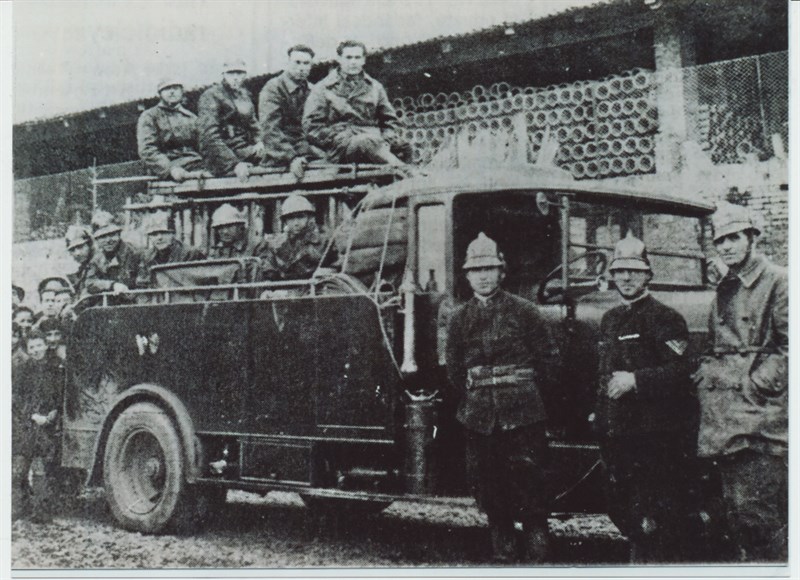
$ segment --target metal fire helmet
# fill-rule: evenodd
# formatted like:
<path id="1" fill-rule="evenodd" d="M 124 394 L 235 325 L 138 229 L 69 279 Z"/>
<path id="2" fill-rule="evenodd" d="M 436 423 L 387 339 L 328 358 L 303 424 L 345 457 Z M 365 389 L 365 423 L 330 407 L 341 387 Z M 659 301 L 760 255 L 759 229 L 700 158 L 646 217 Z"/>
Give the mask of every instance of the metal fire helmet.
<path id="1" fill-rule="evenodd" d="M 158 211 L 150 215 L 147 230 L 147 234 L 150 235 L 160 233 L 174 233 L 175 231 L 174 226 L 172 225 L 169 212 L 163 211 Z"/>
<path id="2" fill-rule="evenodd" d="M 212 227 L 214 228 L 227 225 L 240 224 L 245 225 L 247 221 L 241 212 L 239 212 L 233 205 L 225 203 L 217 208 L 212 215 Z"/>
<path id="3" fill-rule="evenodd" d="M 645 245 L 643 241 L 635 237 L 630 230 L 627 235 L 616 244 L 612 261 L 608 271 L 612 272 L 618 270 L 636 270 L 652 272 Z"/>
<path id="4" fill-rule="evenodd" d="M 719 202 L 715 211 L 712 215 L 712 223 L 715 242 L 721 238 L 737 232 L 753 231 L 756 235 L 760 235 L 761 231 L 754 223 L 752 215 L 748 208 L 727 202 Z"/>
<path id="5" fill-rule="evenodd" d="M 65 241 L 67 250 L 71 250 L 86 244 L 90 244 L 92 241 L 91 235 L 85 227 L 77 225 L 70 225 L 67 230 L 65 237 Z"/>
<path id="6" fill-rule="evenodd" d="M 242 72 L 247 73 L 247 68 L 245 62 L 241 59 L 232 59 L 223 63 L 222 71 L 223 73 L 230 72 Z"/>
<path id="7" fill-rule="evenodd" d="M 104 210 L 97 210 L 94 214 L 92 218 L 93 237 L 96 238 L 122 231 L 122 228 L 117 222 L 112 214 Z"/>
<path id="8" fill-rule="evenodd" d="M 281 206 L 281 219 L 285 219 L 294 214 L 314 214 L 315 212 L 313 205 L 304 197 L 298 194 L 292 194 L 285 199 Z"/>
<path id="9" fill-rule="evenodd" d="M 183 88 L 183 83 L 174 76 L 168 76 L 160 79 L 157 86 L 157 93 L 159 93 L 163 90 L 169 87 L 178 86 Z"/>
<path id="10" fill-rule="evenodd" d="M 505 268 L 505 261 L 502 253 L 498 249 L 496 242 L 481 232 L 476 239 L 471 242 L 467 248 L 466 259 L 463 266 L 464 270 L 480 268 L 497 267 Z"/>

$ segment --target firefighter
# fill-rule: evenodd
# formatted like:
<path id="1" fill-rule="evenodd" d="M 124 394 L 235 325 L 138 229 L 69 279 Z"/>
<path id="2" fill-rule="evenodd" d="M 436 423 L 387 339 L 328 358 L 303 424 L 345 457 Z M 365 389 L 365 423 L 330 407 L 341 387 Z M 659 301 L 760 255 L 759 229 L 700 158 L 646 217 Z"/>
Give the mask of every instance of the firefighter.
<path id="1" fill-rule="evenodd" d="M 537 308 L 531 303 L 507 292 L 500 287 L 505 275 L 505 262 L 494 241 L 481 233 L 468 247 L 463 267 L 474 296 L 454 312 L 449 326 L 446 352 L 447 372 L 457 399 L 457 418 L 466 431 L 468 471 L 477 502 L 488 516 L 493 557 L 497 562 L 509 562 L 519 559 L 533 563 L 545 561 L 549 555 L 548 506 L 545 471 L 548 461 L 548 448 L 545 430 L 546 415 L 540 391 L 539 379 L 546 371 L 543 363 L 551 349 L 547 329 Z"/>
<path id="2" fill-rule="evenodd" d="M 94 242 L 88 230 L 82 226 L 72 225 L 68 227 L 65 237 L 66 249 L 78 266 L 76 271 L 66 276 L 73 288 L 77 300 L 84 295 L 86 288 L 86 279 L 93 255 L 94 251 Z"/>
<path id="3" fill-rule="evenodd" d="M 233 60 L 223 65 L 221 82 L 210 87 L 201 95 L 198 106 L 200 137 L 200 150 L 207 165 L 214 175 L 222 176 L 234 173 L 242 182 L 247 179 L 253 166 L 261 162 L 266 149 L 261 139 L 260 130 L 251 96 L 243 84 L 246 74 L 246 66 L 242 60 Z"/>
<path id="4" fill-rule="evenodd" d="M 281 207 L 281 219 L 284 231 L 270 246 L 270 250 L 265 257 L 263 277 L 268 280 L 282 280 L 309 279 L 322 264 L 323 256 L 329 245 L 327 238 L 321 234 L 316 222 L 314 207 L 304 196 L 293 194 L 286 198 Z M 333 263 L 336 259 L 334 249 L 330 248 L 325 260 L 325 266 Z"/>
<path id="5" fill-rule="evenodd" d="M 150 271 L 153 266 L 171 263 L 201 260 L 205 258 L 203 252 L 197 248 L 186 246 L 175 238 L 175 229 L 169 213 L 165 211 L 160 211 L 150 215 L 147 229 L 147 233 L 151 247 L 144 252 L 143 265 L 140 271 L 140 278 L 137 282 L 137 288 L 148 288 L 151 284 L 151 278 Z"/>
<path id="6" fill-rule="evenodd" d="M 121 240 L 122 227 L 117 224 L 110 213 L 99 209 L 94 215 L 92 221 L 93 235 L 97 248 L 90 263 L 86 277 L 86 288 L 88 293 L 93 294 L 104 292 L 122 293 L 135 288 L 139 272 L 142 267 L 142 253 L 140 249 L 128 243 Z"/>
<path id="7" fill-rule="evenodd" d="M 712 217 L 714 244 L 725 273 L 718 284 L 709 322 L 709 346 L 695 375 L 701 407 L 698 453 L 703 457 L 713 458 L 718 466 L 729 527 L 742 560 L 748 562 L 762 561 L 787 562 L 788 493 L 787 440 L 788 414 L 788 282 L 786 270 L 775 265 L 754 250 L 756 238 L 760 233 L 746 207 L 721 202 Z"/>
<path id="8" fill-rule="evenodd" d="M 184 93 L 182 82 L 172 77 L 161 79 L 157 86 L 159 101 L 154 107 L 146 110 L 140 115 L 137 125 L 137 138 L 139 155 L 149 170 L 160 179 L 169 179 L 178 182 L 205 174 L 203 160 L 198 151 L 198 133 L 197 116 L 183 106 Z"/>
<path id="9" fill-rule="evenodd" d="M 266 160 L 269 165 L 287 165 L 299 182 L 303 177 L 309 159 L 322 157 L 322 152 L 308 144 L 302 128 L 302 119 L 304 106 L 312 85 L 307 82 L 315 52 L 309 47 L 304 45 L 296 45 L 288 49 L 288 60 L 287 67 L 282 74 L 269 80 L 264 86 L 259 95 L 259 120 L 266 149 Z"/>
<path id="10" fill-rule="evenodd" d="M 268 250 L 266 242 L 260 242 L 256 244 L 251 244 L 248 239 L 247 230 L 247 221 L 243 213 L 236 209 L 233 205 L 227 203 L 221 205 L 213 212 L 211 224 L 215 238 L 214 243 L 210 250 L 209 257 L 218 259 L 223 258 L 256 257 L 262 257 Z"/>
<path id="11" fill-rule="evenodd" d="M 338 70 L 331 71 L 328 76 L 313 87 L 306 102 L 303 117 L 303 127 L 310 143 L 324 150 L 329 160 L 336 163 L 386 163 L 403 169 L 411 154 L 410 146 L 400 136 L 401 124 L 382 84 L 365 73 L 366 47 L 362 42 L 349 40 L 341 43 L 337 49 Z"/>
<path id="12" fill-rule="evenodd" d="M 631 563 L 661 563 L 685 560 L 683 544 L 687 531 L 685 523 L 690 521 L 691 474 L 695 473 L 694 446 L 697 430 L 698 407 L 692 380 L 693 360 L 689 352 L 689 334 L 685 320 L 678 312 L 664 305 L 649 294 L 648 286 L 653 274 L 644 243 L 630 233 L 617 243 L 609 270 L 622 303 L 604 314 L 601 323 L 599 386 L 595 416 L 608 483 L 609 510 L 613 520 L 631 542 Z"/>

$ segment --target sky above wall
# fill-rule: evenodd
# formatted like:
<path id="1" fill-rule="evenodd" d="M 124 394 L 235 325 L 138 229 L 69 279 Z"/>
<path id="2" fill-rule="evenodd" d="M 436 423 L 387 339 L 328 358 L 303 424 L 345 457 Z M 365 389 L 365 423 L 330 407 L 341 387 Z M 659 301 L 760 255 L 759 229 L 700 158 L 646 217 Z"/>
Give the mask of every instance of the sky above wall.
<path id="1" fill-rule="evenodd" d="M 222 62 L 229 57 L 244 57 L 251 76 L 282 70 L 287 47 L 300 42 L 314 47 L 319 61 L 334 57 L 337 42 L 349 38 L 363 40 L 369 49 L 392 47 L 446 35 L 460 34 L 504 23 L 543 17 L 572 8 L 595 4 L 602 0 L 487 0 L 473 1 L 433 0 L 298 0 L 244 1 L 200 0 L 184 1 L 134 0 L 116 1 L 41 0 L 13 3 L 14 92 L 13 113 L 15 123 L 56 116 L 153 96 L 158 78 L 171 74 L 181 75 L 187 89 L 218 81 Z"/>

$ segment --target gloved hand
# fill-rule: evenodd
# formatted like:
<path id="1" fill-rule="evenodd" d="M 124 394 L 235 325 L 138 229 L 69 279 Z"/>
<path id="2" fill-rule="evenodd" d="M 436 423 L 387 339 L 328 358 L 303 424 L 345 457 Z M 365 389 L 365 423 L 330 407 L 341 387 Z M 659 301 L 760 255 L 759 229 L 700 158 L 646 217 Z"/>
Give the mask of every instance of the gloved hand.
<path id="1" fill-rule="evenodd" d="M 239 180 L 243 182 L 247 181 L 249 177 L 250 169 L 250 165 L 245 162 L 239 162 L 234 169 L 234 173 Z"/>
<path id="2" fill-rule="evenodd" d="M 295 177 L 298 182 L 303 179 L 308 162 L 305 157 L 300 156 L 293 159 L 290 164 L 290 171 Z"/>
<path id="3" fill-rule="evenodd" d="M 185 180 L 189 177 L 189 172 L 181 166 L 175 166 L 170 169 L 170 175 L 173 180 L 177 182 L 181 182 Z"/>
<path id="4" fill-rule="evenodd" d="M 259 140 L 253 147 L 253 153 L 262 160 L 266 152 L 266 147 L 264 143 Z"/>
<path id="5" fill-rule="evenodd" d="M 615 371 L 609 380 L 607 388 L 607 394 L 610 399 L 618 399 L 627 393 L 636 389 L 636 383 L 635 376 L 633 373 L 625 371 Z"/>

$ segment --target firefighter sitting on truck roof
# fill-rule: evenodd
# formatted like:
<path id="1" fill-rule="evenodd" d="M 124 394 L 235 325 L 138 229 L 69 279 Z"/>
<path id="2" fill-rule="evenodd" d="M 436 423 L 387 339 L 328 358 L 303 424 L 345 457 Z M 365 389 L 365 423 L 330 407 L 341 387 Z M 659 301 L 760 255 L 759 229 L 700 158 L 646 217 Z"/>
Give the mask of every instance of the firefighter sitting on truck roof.
<path id="1" fill-rule="evenodd" d="M 303 117 L 303 127 L 310 143 L 323 149 L 331 161 L 337 163 L 383 163 L 404 168 L 411 155 L 410 145 L 400 136 L 401 124 L 382 84 L 365 73 L 366 46 L 361 42 L 349 40 L 341 43 L 337 49 L 339 67 L 312 88 L 306 102 Z"/>
<path id="2" fill-rule="evenodd" d="M 253 166 L 261 163 L 265 150 L 255 112 L 255 108 L 249 92 L 243 85 L 246 74 L 246 66 L 242 60 L 233 60 L 223 65 L 221 82 L 210 87 L 201 95 L 198 106 L 200 138 L 200 150 L 209 169 L 218 177 L 234 173 L 242 182 L 247 179 Z"/>
<path id="3" fill-rule="evenodd" d="M 151 287 L 151 267 L 171 263 L 201 260 L 205 258 L 204 253 L 198 248 L 186 246 L 175 238 L 175 230 L 169 212 L 159 211 L 149 216 L 147 231 L 150 247 L 145 251 L 143 259 L 143 267 L 139 270 L 140 277 L 137 281 L 137 287 L 142 288 Z"/>
<path id="4" fill-rule="evenodd" d="M 93 294 L 104 292 L 122 293 L 135 288 L 142 262 L 142 253 L 140 249 L 126 242 L 121 240 L 122 227 L 117 224 L 111 214 L 107 211 L 99 210 L 94 215 L 92 220 L 93 234 L 97 247 L 87 272 L 86 286 L 88 293 Z"/>
<path id="5" fill-rule="evenodd" d="M 157 90 L 160 100 L 154 107 L 146 110 L 140 115 L 137 125 L 137 137 L 139 157 L 147 164 L 147 169 L 160 179 L 171 179 L 178 182 L 191 178 L 210 175 L 204 168 L 203 160 L 198 151 L 198 128 L 196 115 L 183 106 L 183 83 L 173 78 L 165 78 L 158 83 Z"/>
<path id="6" fill-rule="evenodd" d="M 270 250 L 264 258 L 263 277 L 268 280 L 285 280 L 310 279 L 321 264 L 324 252 L 328 246 L 328 238 L 320 233 L 315 218 L 314 206 L 303 196 L 292 194 L 286 198 L 281 207 L 281 219 L 284 231 L 270 245 Z M 326 256 L 325 265 L 329 265 L 335 262 L 337 257 L 332 246 Z"/>
<path id="7" fill-rule="evenodd" d="M 469 245 L 463 268 L 474 295 L 454 312 L 449 326 L 446 350 L 447 373 L 458 403 L 456 416 L 466 432 L 468 474 L 479 506 L 487 515 L 490 529 L 492 553 L 495 561 L 507 563 L 519 560 L 532 563 L 544 562 L 549 555 L 548 515 L 549 511 L 545 469 L 549 460 L 546 433 L 546 414 L 540 390 L 548 372 L 549 357 L 553 350 L 547 327 L 535 305 L 502 289 L 500 285 L 505 276 L 505 260 L 494 241 L 481 232 Z"/>
<path id="8" fill-rule="evenodd" d="M 288 62 L 286 68 L 282 74 L 269 80 L 264 86 L 259 95 L 259 122 L 261 126 L 263 141 L 266 147 L 266 164 L 287 166 L 299 182 L 303 177 L 307 163 L 311 159 L 324 157 L 324 153 L 315 147 L 310 146 L 303 132 L 302 125 L 303 109 L 311 87 L 308 78 L 314 53 L 310 47 L 303 45 L 295 45 L 288 49 Z"/>

